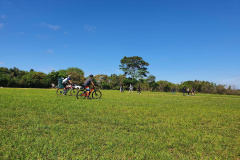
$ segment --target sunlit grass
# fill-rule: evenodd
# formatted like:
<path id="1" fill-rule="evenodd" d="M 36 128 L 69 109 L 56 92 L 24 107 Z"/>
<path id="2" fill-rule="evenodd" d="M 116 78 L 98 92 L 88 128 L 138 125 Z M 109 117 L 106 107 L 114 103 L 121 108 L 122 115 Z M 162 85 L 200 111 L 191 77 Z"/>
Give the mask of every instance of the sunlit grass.
<path id="1" fill-rule="evenodd" d="M 171 93 L 147 92 L 140 94 L 115 91 L 110 91 L 102 90 L 103 95 L 101 100 L 84 100 L 71 96 L 56 96 L 56 90 L 40 89 L 7 89 L 0 89 L 0 135 L 1 139 L 0 146 L 0 159 L 33 159 L 37 158 L 42 159 L 129 159 L 220 159 L 240 159 L 240 96 L 234 96 L 208 95 L 205 94 L 193 96 L 182 96 L 181 92 L 173 96 Z"/>

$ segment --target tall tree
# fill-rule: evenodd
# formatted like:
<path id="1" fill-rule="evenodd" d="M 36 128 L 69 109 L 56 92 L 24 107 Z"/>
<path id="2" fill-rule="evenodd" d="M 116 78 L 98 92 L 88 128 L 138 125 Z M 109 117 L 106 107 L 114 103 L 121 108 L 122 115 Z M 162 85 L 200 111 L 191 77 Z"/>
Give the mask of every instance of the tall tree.
<path id="1" fill-rule="evenodd" d="M 152 75 L 149 75 L 146 80 L 147 80 L 147 84 L 148 83 L 150 88 L 152 91 L 156 89 L 159 85 L 159 84 L 155 82 L 156 77 Z"/>
<path id="2" fill-rule="evenodd" d="M 100 74 L 93 77 L 96 79 L 96 80 L 98 84 L 98 86 L 102 87 L 102 83 L 104 82 L 107 83 L 107 77 L 109 76 L 102 74 Z"/>
<path id="3" fill-rule="evenodd" d="M 73 72 L 77 73 L 81 76 L 84 76 L 84 74 L 83 70 L 75 67 L 71 67 L 67 69 L 67 73 L 70 72 L 68 73 Z"/>
<path id="4" fill-rule="evenodd" d="M 149 64 L 148 62 L 144 61 L 142 57 L 135 56 L 131 57 L 126 57 L 126 56 L 120 61 L 121 65 L 119 65 L 120 69 L 123 71 L 124 71 L 125 76 L 126 75 L 130 75 L 132 79 L 136 78 L 136 79 L 140 78 L 147 77 L 148 72 L 146 66 L 150 65 Z"/>

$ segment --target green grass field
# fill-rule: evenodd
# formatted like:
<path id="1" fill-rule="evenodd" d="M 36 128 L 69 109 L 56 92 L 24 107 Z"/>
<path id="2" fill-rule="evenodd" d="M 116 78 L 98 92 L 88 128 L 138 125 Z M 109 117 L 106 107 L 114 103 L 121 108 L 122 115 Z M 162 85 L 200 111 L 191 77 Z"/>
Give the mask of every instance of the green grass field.
<path id="1" fill-rule="evenodd" d="M 97 100 L 77 99 L 72 96 L 56 96 L 56 90 L 50 89 L 26 89 L 0 88 L 0 159 L 240 159 L 240 96 L 235 96 L 198 94 L 194 97 L 190 96 L 183 96 L 178 92 L 175 96 L 170 93 L 154 92 L 144 92 L 141 94 L 113 91 L 102 90 L 103 95 L 101 100 Z"/>

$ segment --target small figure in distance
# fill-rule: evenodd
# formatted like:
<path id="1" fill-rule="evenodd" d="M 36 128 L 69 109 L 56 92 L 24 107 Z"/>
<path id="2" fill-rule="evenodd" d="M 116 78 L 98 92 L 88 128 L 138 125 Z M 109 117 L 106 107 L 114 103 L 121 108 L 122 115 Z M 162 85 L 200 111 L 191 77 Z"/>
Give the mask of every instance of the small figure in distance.
<path id="1" fill-rule="evenodd" d="M 127 93 L 133 93 L 133 88 L 131 84 L 130 84 L 129 88 L 129 92 Z"/>
<path id="2" fill-rule="evenodd" d="M 175 94 L 175 87 L 173 87 L 172 90 L 172 94 Z"/>
<path id="3" fill-rule="evenodd" d="M 193 97 L 194 95 L 195 97 L 195 89 L 193 87 L 191 91 Z"/>
<path id="4" fill-rule="evenodd" d="M 120 88 L 120 92 L 124 92 L 123 89 L 123 83 L 121 81 Z"/>
<path id="5" fill-rule="evenodd" d="M 66 86 L 70 83 L 70 84 L 74 84 L 71 82 L 71 75 L 67 75 L 69 76 L 62 81 L 62 85 L 64 86 L 64 90 L 68 89 L 67 88 Z"/>
<path id="6" fill-rule="evenodd" d="M 185 96 L 185 89 L 186 91 L 185 85 L 182 90 L 183 92 L 183 96 Z"/>
<path id="7" fill-rule="evenodd" d="M 52 84 L 52 88 L 55 88 L 55 84 L 53 82 Z"/>
<path id="8" fill-rule="evenodd" d="M 189 97 L 189 93 L 190 91 L 188 87 L 187 90 L 187 91 Z"/>
<path id="9" fill-rule="evenodd" d="M 88 79 L 84 82 L 84 85 L 86 92 L 87 99 L 89 99 L 89 94 L 90 88 L 89 88 L 91 84 L 94 88 L 95 87 L 93 82 L 92 81 L 93 75 L 91 74 Z"/>
<path id="10" fill-rule="evenodd" d="M 139 86 L 138 84 L 138 90 L 137 94 L 140 93 L 141 94 L 140 84 Z"/>

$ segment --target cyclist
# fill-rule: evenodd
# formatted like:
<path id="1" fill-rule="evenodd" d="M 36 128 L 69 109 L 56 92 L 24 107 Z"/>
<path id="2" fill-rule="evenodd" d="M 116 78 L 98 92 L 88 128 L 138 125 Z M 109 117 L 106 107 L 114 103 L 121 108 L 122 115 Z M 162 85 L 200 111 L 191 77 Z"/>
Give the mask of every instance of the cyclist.
<path id="1" fill-rule="evenodd" d="M 89 78 L 84 82 L 84 86 L 86 91 L 86 95 L 88 99 L 89 97 L 89 92 L 90 90 L 89 85 L 90 87 L 91 83 L 94 88 L 94 83 L 92 81 L 93 76 L 92 73 L 89 77 L 91 78 Z"/>
<path id="2" fill-rule="evenodd" d="M 71 79 L 71 75 L 67 75 L 69 76 L 62 81 L 62 85 L 64 86 L 64 90 L 66 90 L 66 87 L 69 83 L 73 85 L 73 84 L 70 79 Z"/>

